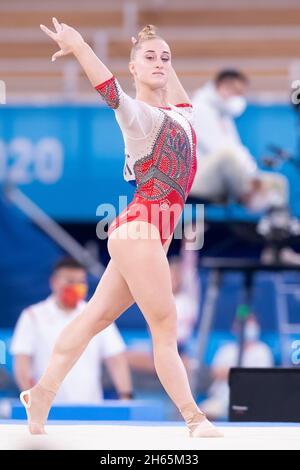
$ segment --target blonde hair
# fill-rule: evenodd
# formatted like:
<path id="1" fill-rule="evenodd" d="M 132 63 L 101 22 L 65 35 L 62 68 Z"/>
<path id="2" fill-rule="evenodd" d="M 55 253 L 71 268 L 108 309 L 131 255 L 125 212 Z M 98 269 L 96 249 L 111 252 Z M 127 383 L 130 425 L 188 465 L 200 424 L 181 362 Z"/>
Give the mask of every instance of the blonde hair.
<path id="1" fill-rule="evenodd" d="M 146 25 L 138 34 L 138 38 L 132 37 L 131 39 L 133 44 L 130 55 L 130 59 L 133 60 L 135 57 L 136 52 L 140 47 L 141 43 L 142 43 L 148 40 L 155 39 L 159 39 L 163 40 L 163 38 L 158 35 L 156 31 L 157 31 L 156 27 L 155 26 L 150 24 L 151 25 Z"/>

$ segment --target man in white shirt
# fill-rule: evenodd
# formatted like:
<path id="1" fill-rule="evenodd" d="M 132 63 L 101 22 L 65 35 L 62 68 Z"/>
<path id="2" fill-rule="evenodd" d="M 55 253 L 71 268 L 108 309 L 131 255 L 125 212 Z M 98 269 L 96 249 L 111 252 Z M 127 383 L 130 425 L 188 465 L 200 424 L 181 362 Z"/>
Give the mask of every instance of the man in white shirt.
<path id="1" fill-rule="evenodd" d="M 199 201 L 206 203 L 227 203 L 231 201 L 238 202 L 253 212 L 264 212 L 264 216 L 260 218 L 257 228 L 258 233 L 270 241 L 280 239 L 282 243 L 278 254 L 272 245 L 263 250 L 261 257 L 262 262 L 268 264 L 280 262 L 300 266 L 300 255 L 288 246 L 288 237 L 300 234 L 300 223 L 295 217 L 291 217 L 289 209 L 289 184 L 287 178 L 282 174 L 260 170 L 254 158 L 241 141 L 233 118 L 242 114 L 246 107 L 245 95 L 247 90 L 248 81 L 245 75 L 237 70 L 224 70 L 218 73 L 214 81 L 208 83 L 198 90 L 193 98 L 194 116 L 194 127 L 197 138 L 197 152 L 198 162 L 196 175 L 191 189 L 189 203 L 194 198 Z"/>
<path id="2" fill-rule="evenodd" d="M 267 209 L 271 207 L 286 207 L 288 203 L 288 183 L 286 178 L 281 174 L 262 171 L 258 169 L 255 159 L 241 141 L 233 118 L 242 114 L 246 107 L 246 101 L 245 97 L 248 81 L 245 75 L 237 70 L 224 70 L 219 73 L 213 82 L 209 82 L 197 91 L 193 99 L 194 113 L 194 127 L 197 139 L 198 168 L 190 194 L 191 196 L 214 202 L 227 202 L 231 198 L 243 204 L 252 211 L 258 211 Z"/>
<path id="3" fill-rule="evenodd" d="M 14 357 L 14 369 L 16 382 L 21 390 L 31 388 L 38 380 L 45 369 L 57 338 L 65 326 L 76 316 L 80 313 L 86 304 L 84 300 L 87 290 L 87 282 L 85 268 L 73 259 L 65 258 L 56 265 L 50 280 L 52 294 L 45 300 L 29 307 L 24 310 L 18 320 L 13 336 L 11 346 L 11 352 Z M 55 404 L 99 404 L 103 398 L 103 392 L 101 382 L 101 374 L 102 362 L 104 361 L 120 398 L 132 398 L 132 386 L 130 373 L 125 354 L 125 344 L 116 326 L 112 324 L 93 338 L 83 354 L 69 373 L 58 392 L 55 399 Z"/>
<path id="4" fill-rule="evenodd" d="M 237 367 L 239 351 L 239 346 L 237 342 L 229 342 L 218 349 L 212 361 L 211 368 L 213 382 L 208 391 L 208 398 L 200 404 L 202 410 L 212 419 L 225 419 L 228 413 L 229 399 L 229 394 L 228 377 L 230 368 Z M 272 352 L 268 345 L 259 340 L 260 334 L 260 327 L 254 315 L 248 317 L 245 325 L 244 336 L 245 340 L 242 358 L 242 367 L 271 367 L 274 365 Z"/>

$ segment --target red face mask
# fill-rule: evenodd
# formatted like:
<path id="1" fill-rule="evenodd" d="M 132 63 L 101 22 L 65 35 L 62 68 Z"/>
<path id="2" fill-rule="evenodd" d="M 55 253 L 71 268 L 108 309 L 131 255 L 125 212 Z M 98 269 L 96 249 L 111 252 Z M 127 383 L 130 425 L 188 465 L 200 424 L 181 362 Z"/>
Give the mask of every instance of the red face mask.
<path id="1" fill-rule="evenodd" d="M 58 296 L 59 296 L 59 301 L 66 307 L 72 309 L 76 307 L 79 302 L 80 301 L 84 299 L 87 293 L 87 285 L 83 283 L 78 283 L 76 284 L 70 284 L 63 287 Z"/>

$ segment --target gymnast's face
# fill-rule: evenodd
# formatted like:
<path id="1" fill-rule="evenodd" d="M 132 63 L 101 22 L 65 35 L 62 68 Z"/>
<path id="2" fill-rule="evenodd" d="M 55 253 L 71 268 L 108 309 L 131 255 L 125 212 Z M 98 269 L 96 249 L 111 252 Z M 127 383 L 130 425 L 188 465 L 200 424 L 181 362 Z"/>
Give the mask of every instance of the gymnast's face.
<path id="1" fill-rule="evenodd" d="M 141 44 L 137 49 L 134 57 L 129 64 L 129 69 L 134 78 L 135 82 L 147 86 L 153 90 L 163 88 L 165 88 L 167 83 L 171 64 L 171 54 L 170 49 L 167 43 L 161 39 L 153 39 L 142 42 Z"/>

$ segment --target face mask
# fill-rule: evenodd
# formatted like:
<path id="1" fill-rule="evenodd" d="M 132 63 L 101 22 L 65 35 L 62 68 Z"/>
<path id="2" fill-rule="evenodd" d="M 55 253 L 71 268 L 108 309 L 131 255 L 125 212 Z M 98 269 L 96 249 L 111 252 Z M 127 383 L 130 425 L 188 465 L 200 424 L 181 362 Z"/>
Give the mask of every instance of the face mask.
<path id="1" fill-rule="evenodd" d="M 73 284 L 64 286 L 58 295 L 60 303 L 68 308 L 72 309 L 76 308 L 77 304 L 82 300 L 85 298 L 87 291 L 87 285 L 83 283 L 79 283 L 77 284 Z"/>
<path id="2" fill-rule="evenodd" d="M 254 323 L 249 323 L 245 325 L 244 335 L 245 341 L 251 342 L 256 341 L 259 339 L 260 333 L 260 328 Z"/>
<path id="3" fill-rule="evenodd" d="M 245 111 L 247 103 L 245 98 L 243 96 L 239 96 L 235 95 L 226 99 L 224 102 L 224 107 L 225 109 L 228 113 L 229 114 L 234 117 L 238 117 L 239 116 Z"/>

